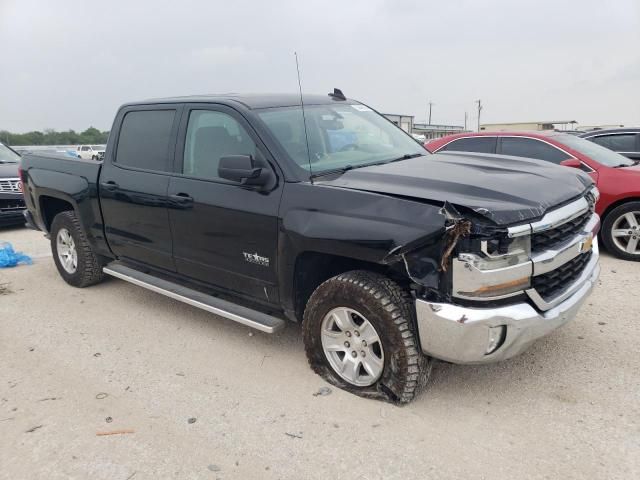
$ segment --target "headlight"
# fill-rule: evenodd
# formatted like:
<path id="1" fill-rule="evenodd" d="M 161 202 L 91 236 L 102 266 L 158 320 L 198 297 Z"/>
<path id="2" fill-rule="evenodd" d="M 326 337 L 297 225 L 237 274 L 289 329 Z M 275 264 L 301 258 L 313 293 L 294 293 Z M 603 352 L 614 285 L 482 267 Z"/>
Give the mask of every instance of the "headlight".
<path id="1" fill-rule="evenodd" d="M 476 253 L 461 253 L 458 258 L 473 265 L 480 270 L 493 270 L 513 266 L 528 261 L 530 257 L 531 245 L 531 240 L 529 235 L 508 239 L 480 240 L 480 252 Z"/>
<path id="2" fill-rule="evenodd" d="M 530 280 L 532 272 L 532 266 L 530 258 L 530 236 L 526 235 L 512 239 L 506 238 L 491 240 L 481 240 L 473 244 L 479 245 L 478 252 L 470 253 L 460 253 L 453 263 L 453 295 L 462 298 L 480 300 L 486 300 L 497 299 L 516 294 L 530 286 Z"/>

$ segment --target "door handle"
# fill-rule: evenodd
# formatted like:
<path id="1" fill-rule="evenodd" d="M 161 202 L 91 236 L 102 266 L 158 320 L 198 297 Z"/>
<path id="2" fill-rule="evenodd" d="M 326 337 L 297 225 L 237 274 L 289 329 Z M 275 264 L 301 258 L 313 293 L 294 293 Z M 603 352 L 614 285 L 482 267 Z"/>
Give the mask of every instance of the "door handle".
<path id="1" fill-rule="evenodd" d="M 174 202 L 181 206 L 188 206 L 193 204 L 194 200 L 189 194 L 180 192 L 182 193 L 173 194 L 168 197 Z"/>
<path id="2" fill-rule="evenodd" d="M 99 185 L 106 190 L 111 191 L 113 191 L 119 188 L 119 186 L 116 182 L 112 181 L 106 181 L 108 182 L 103 182 Z"/>

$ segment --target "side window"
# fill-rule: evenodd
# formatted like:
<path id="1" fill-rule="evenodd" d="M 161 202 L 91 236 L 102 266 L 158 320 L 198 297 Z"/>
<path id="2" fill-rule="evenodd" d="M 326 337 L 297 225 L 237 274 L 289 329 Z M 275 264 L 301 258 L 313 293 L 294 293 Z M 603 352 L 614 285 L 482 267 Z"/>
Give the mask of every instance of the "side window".
<path id="1" fill-rule="evenodd" d="M 496 151 L 496 137 L 486 137 L 481 136 L 477 137 L 463 138 L 452 141 L 439 151 L 455 151 L 468 152 L 487 153 L 494 154 Z"/>
<path id="2" fill-rule="evenodd" d="M 163 171 L 170 171 L 172 162 L 169 156 L 172 129 L 176 112 L 175 110 L 146 110 L 128 112 L 124 117 L 120 131 L 116 154 L 116 163 L 125 166 L 150 170 Z"/>
<path id="3" fill-rule="evenodd" d="M 501 154 L 543 160 L 558 164 L 563 161 L 569 159 L 569 155 L 554 147 L 542 141 L 528 138 L 508 137 L 501 137 Z"/>
<path id="4" fill-rule="evenodd" d="M 89 147 L 87 146 L 83 146 L 82 149 L 82 151 L 89 151 Z"/>
<path id="5" fill-rule="evenodd" d="M 628 134 L 605 135 L 588 138 L 593 142 L 610 149 L 619 152 L 633 152 L 636 150 L 635 143 L 635 134 L 632 133 Z"/>
<path id="6" fill-rule="evenodd" d="M 218 166 L 221 158 L 230 155 L 249 155 L 256 157 L 256 145 L 243 127 L 231 116 L 223 112 L 204 110 L 194 110 L 190 113 L 186 135 L 182 173 L 199 178 L 215 180 L 219 179 L 218 172 Z"/>

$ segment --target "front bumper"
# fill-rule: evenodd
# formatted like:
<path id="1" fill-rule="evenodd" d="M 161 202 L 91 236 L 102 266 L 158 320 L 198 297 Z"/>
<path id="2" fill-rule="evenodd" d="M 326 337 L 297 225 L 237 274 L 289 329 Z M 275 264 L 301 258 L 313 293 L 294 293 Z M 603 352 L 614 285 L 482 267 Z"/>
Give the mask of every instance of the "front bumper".
<path id="1" fill-rule="evenodd" d="M 541 312 L 528 303 L 521 303 L 495 308 L 468 308 L 456 305 L 430 302 L 416 299 L 416 309 L 418 328 L 422 351 L 429 356 L 454 363 L 465 364 L 478 364 L 494 362 L 510 358 L 523 352 L 536 340 L 548 334 L 566 323 L 576 316 L 577 312 L 592 290 L 599 276 L 600 268 L 596 251 L 577 285 L 572 286 L 573 293 L 551 309 Z M 504 326 L 506 330 L 503 343 L 492 353 L 486 354 L 489 343 L 490 328 Z"/>

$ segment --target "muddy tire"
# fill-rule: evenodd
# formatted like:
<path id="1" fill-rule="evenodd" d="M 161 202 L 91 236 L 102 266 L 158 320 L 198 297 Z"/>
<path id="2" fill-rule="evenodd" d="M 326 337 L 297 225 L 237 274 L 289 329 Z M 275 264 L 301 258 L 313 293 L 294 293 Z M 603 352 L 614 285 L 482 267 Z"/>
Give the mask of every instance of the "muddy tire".
<path id="1" fill-rule="evenodd" d="M 82 288 L 98 283 L 103 280 L 102 264 L 90 245 L 75 213 L 70 210 L 57 214 L 52 223 L 51 232 L 51 247 L 55 264 L 62 278 L 69 284 L 75 287 Z"/>
<path id="2" fill-rule="evenodd" d="M 636 201 L 631 201 L 618 206 L 609 212 L 604 219 L 601 232 L 601 238 L 607 250 L 613 255 L 622 259 L 634 261 L 640 261 L 640 202 Z"/>
<path id="3" fill-rule="evenodd" d="M 303 323 L 303 336 L 306 353 L 311 368 L 324 379 L 335 386 L 363 397 L 380 399 L 400 404 L 409 403 L 426 384 L 432 367 L 432 360 L 422 354 L 419 347 L 413 303 L 410 295 L 391 280 L 376 273 L 365 271 L 350 271 L 327 280 L 314 291 L 306 306 Z"/>

